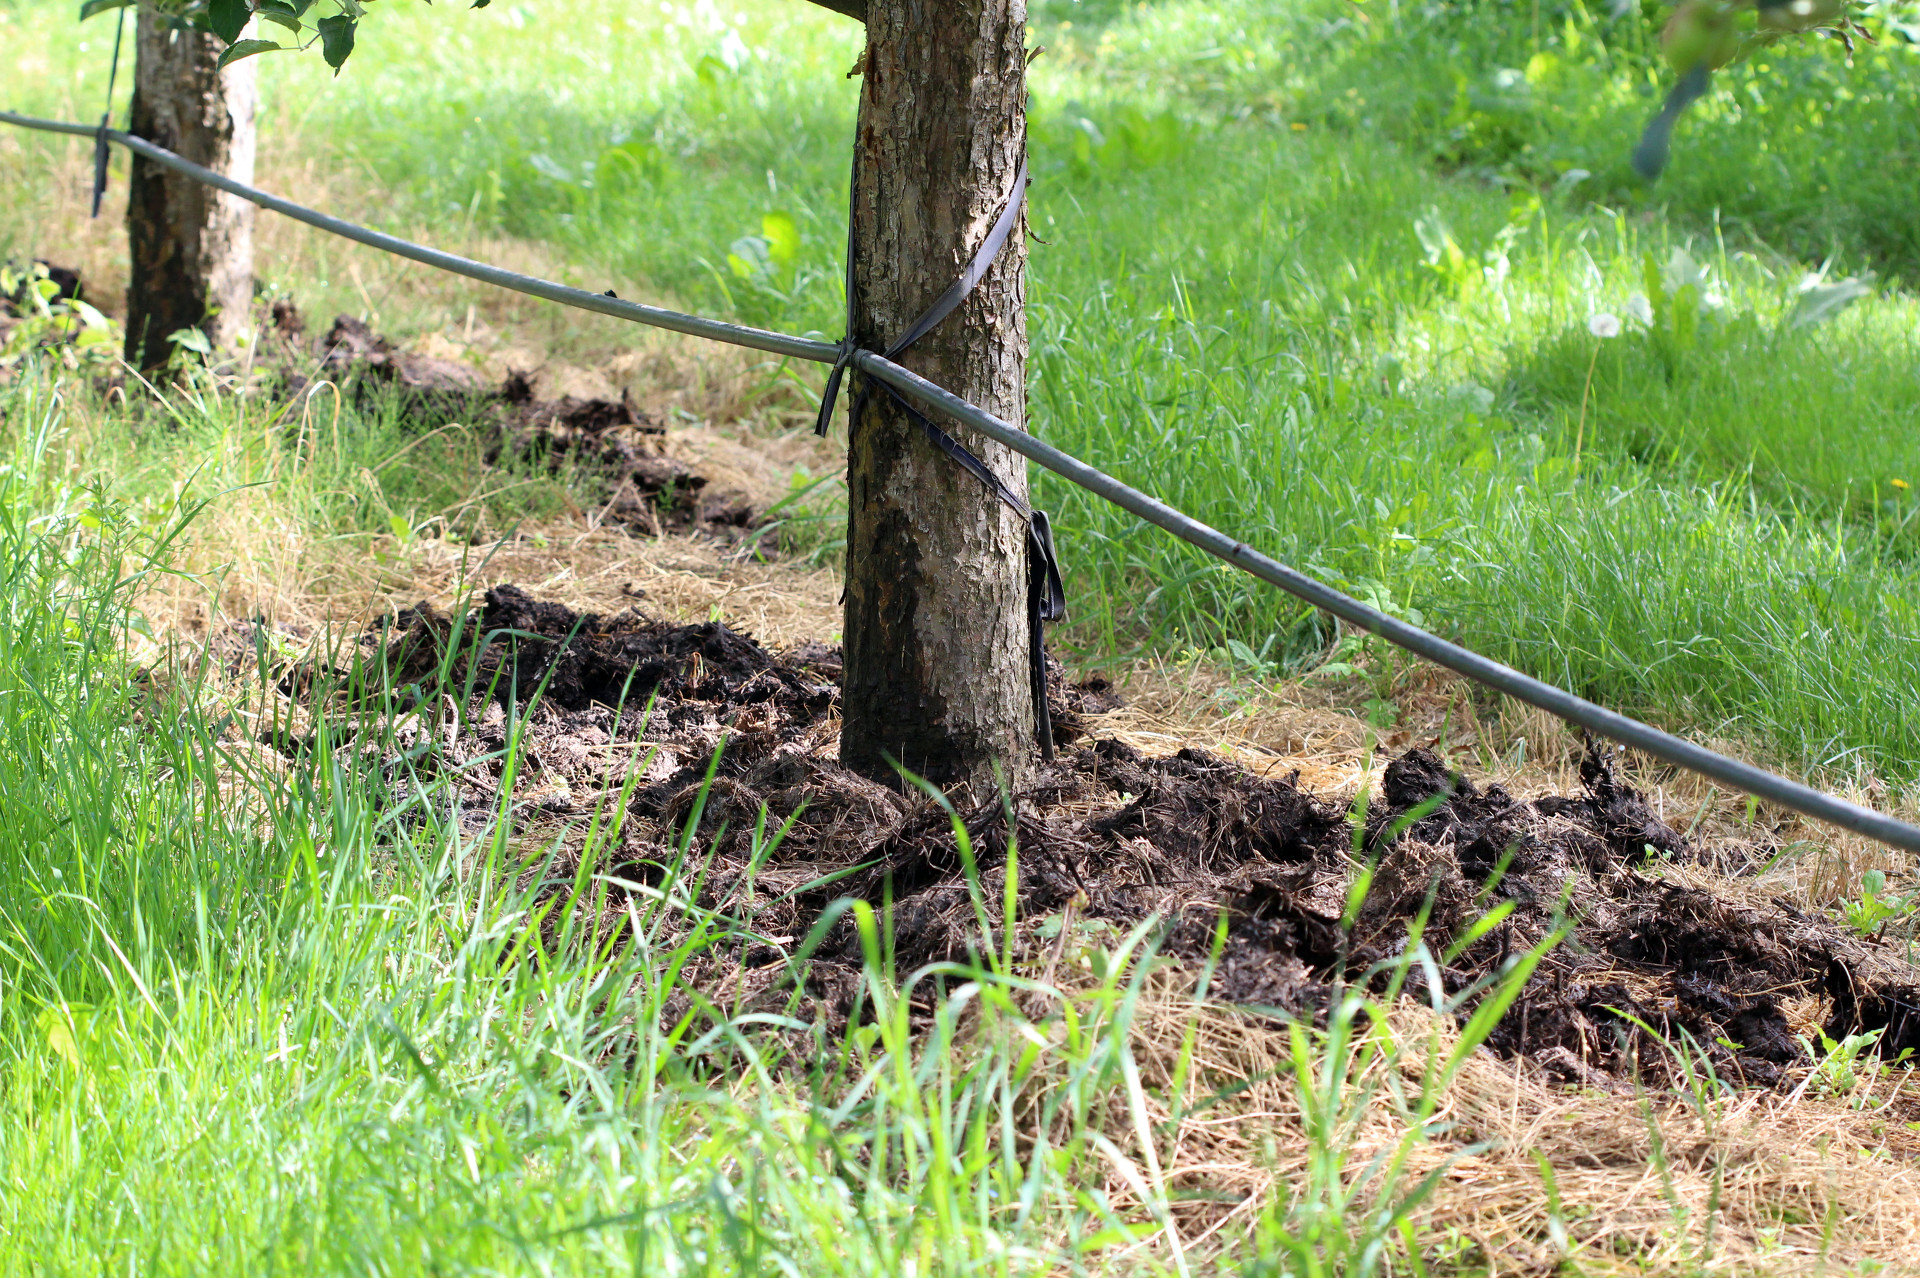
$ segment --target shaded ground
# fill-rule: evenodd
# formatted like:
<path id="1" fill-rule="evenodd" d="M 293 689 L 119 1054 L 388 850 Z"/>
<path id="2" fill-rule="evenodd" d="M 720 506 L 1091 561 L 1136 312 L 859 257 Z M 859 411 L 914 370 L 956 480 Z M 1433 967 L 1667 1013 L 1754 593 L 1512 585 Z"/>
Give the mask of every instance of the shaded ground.
<path id="1" fill-rule="evenodd" d="M 1771 1087 L 1804 1075 L 1808 1059 L 1788 1009 L 1818 998 L 1827 1036 L 1878 1030 L 1887 1056 L 1920 1046 L 1920 994 L 1895 951 L 1790 905 L 1688 885 L 1675 872 L 1700 854 L 1622 781 L 1608 752 L 1590 749 L 1579 794 L 1518 801 L 1498 786 L 1477 788 L 1422 748 L 1389 762 L 1376 801 L 1362 812 L 1320 800 L 1291 777 L 1265 777 L 1196 749 L 1156 758 L 1087 733 L 1088 719 L 1114 704 L 1104 685 L 1049 681 L 1062 757 L 1011 796 L 959 806 L 979 876 L 976 902 L 950 815 L 922 795 L 846 771 L 836 760 L 839 651 L 817 644 L 776 655 L 722 624 L 667 625 L 634 610 L 587 616 L 504 585 L 462 619 L 423 606 L 405 611 L 334 662 L 279 671 L 280 683 L 327 719 L 326 747 L 386 770 L 402 796 L 412 774 L 453 774 L 463 825 L 480 833 L 506 806 L 518 833 L 568 850 L 542 873 L 570 882 L 582 841 L 565 832 L 595 810 L 624 812 L 616 842 L 597 851 L 595 872 L 632 884 L 657 884 L 671 872 L 688 821 L 712 852 L 700 903 L 749 920 L 763 940 L 726 965 L 688 974 L 735 1005 L 839 1022 L 855 1015 L 864 955 L 847 920 L 833 926 L 805 966 L 790 964 L 828 905 L 845 894 L 891 905 L 895 967 L 962 958 L 981 945 L 980 909 L 999 933 L 1011 821 L 1018 834 L 1016 950 L 1039 972 L 1150 919 L 1161 920 L 1163 952 L 1196 966 L 1208 960 L 1223 913 L 1227 924 L 1212 991 L 1222 1001 L 1311 1016 L 1340 975 L 1362 979 L 1404 949 L 1410 922 L 1421 915 L 1445 991 L 1464 991 L 1560 928 L 1566 929 L 1490 1041 L 1498 1052 L 1524 1055 L 1564 1082 L 1601 1086 L 1674 1069 L 1672 1046 L 1690 1040 L 1723 1079 Z M 1375 877 L 1354 917 L 1342 919 L 1357 871 L 1372 863 Z M 264 740 L 289 755 L 322 744 L 318 729 Z M 367 734 L 370 709 L 405 715 L 406 731 Z M 502 754 L 518 733 L 521 765 L 506 796 Z M 1506 917 L 1476 937 L 1474 926 L 1496 909 Z M 770 852 L 766 836 L 792 823 Z"/>
<path id="2" fill-rule="evenodd" d="M 733 544 L 763 523 L 747 496 L 711 487 L 709 479 L 661 448 L 665 425 L 637 408 L 624 392 L 618 400 L 567 395 L 555 400 L 538 399 L 531 376 L 512 372 L 496 387 L 469 363 L 409 351 L 352 316 L 340 315 L 317 341 L 306 340 L 304 320 L 289 302 L 273 307 L 272 324 L 290 358 L 284 376 L 288 390 L 296 395 L 321 377 L 337 380 L 364 403 L 383 396 L 407 420 L 430 422 L 459 417 L 490 425 L 495 433 L 486 460 L 571 470 L 595 483 L 603 520 L 645 535 L 695 532 Z"/>
<path id="3" fill-rule="evenodd" d="M 71 304 L 85 301 L 78 271 L 40 259 L 0 259 L 0 375 L 28 354 L 72 346 L 87 330 L 87 325 L 74 313 Z"/>

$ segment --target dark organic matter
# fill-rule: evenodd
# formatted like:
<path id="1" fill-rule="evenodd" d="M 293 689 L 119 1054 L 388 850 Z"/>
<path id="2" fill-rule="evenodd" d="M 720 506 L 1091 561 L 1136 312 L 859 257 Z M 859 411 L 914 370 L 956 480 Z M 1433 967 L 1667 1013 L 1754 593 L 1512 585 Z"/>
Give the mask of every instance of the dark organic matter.
<path id="1" fill-rule="evenodd" d="M 1008 870 L 1017 853 L 1015 955 L 1039 971 L 1146 922 L 1165 956 L 1194 967 L 1207 960 L 1226 921 L 1212 993 L 1265 1015 L 1316 1015 L 1339 980 L 1363 979 L 1404 949 L 1415 918 L 1438 962 L 1413 973 L 1412 994 L 1436 977 L 1446 994 L 1474 989 L 1516 956 L 1560 935 L 1488 1042 L 1568 1082 L 1601 1087 L 1674 1070 L 1677 1050 L 1694 1052 L 1724 1080 L 1774 1086 L 1805 1069 L 1806 1008 L 1824 998 L 1829 1036 L 1879 1029 L 1888 1055 L 1920 1045 L 1920 993 L 1893 952 L 1783 903 L 1696 887 L 1680 869 L 1699 854 L 1620 774 L 1617 755 L 1592 747 L 1581 769 L 1582 793 L 1521 801 L 1499 786 L 1478 787 L 1423 748 L 1392 759 L 1365 807 L 1326 802 L 1289 777 L 1260 776 L 1198 749 L 1155 758 L 1096 733 L 1111 689 L 1050 678 L 1056 719 L 1094 732 L 1012 794 L 955 795 L 952 815 L 908 785 L 881 785 L 836 762 L 839 651 L 817 643 L 778 655 L 719 623 L 674 626 L 633 612 L 587 616 L 503 585 L 461 622 L 421 605 L 361 640 L 359 689 L 422 685 L 443 670 L 465 712 L 445 725 L 440 750 L 407 765 L 453 772 L 465 823 L 482 829 L 509 797 L 513 821 L 580 855 L 564 831 L 594 810 L 621 823 L 600 870 L 626 883 L 659 883 L 688 829 L 712 854 L 698 887 L 701 905 L 740 918 L 762 940 L 694 975 L 736 1004 L 841 1022 L 856 1014 L 866 955 L 845 916 L 800 964 L 798 949 L 834 900 L 851 894 L 889 912 L 892 960 L 901 971 L 982 951 L 981 912 L 998 938 Z M 517 730 L 523 762 L 514 795 L 502 797 L 500 753 Z M 346 665 L 288 673 L 289 687 L 341 684 Z M 792 823 L 784 842 L 755 865 L 756 830 Z M 1348 914 L 1360 867 L 1371 867 L 1370 887 Z M 1475 926 L 1496 907 L 1506 912 L 1495 928 Z"/>
<path id="2" fill-rule="evenodd" d="M 636 407 L 625 391 L 618 400 L 572 396 L 541 400 L 529 375 L 513 372 L 496 388 L 469 364 L 408 352 L 355 317 L 341 315 L 315 345 L 316 366 L 295 353 L 284 376 L 290 393 L 300 394 L 310 386 L 312 372 L 346 386 L 362 406 L 386 402 L 405 422 L 423 427 L 460 416 L 491 433 L 484 462 L 539 468 L 556 475 L 566 469 L 588 489 L 604 520 L 645 536 L 692 532 L 731 545 L 751 536 L 764 521 L 749 499 L 738 493 L 714 489 L 708 478 L 663 450 L 664 424 Z M 305 326 L 295 306 L 283 300 L 272 307 L 272 328 L 294 353 Z"/>

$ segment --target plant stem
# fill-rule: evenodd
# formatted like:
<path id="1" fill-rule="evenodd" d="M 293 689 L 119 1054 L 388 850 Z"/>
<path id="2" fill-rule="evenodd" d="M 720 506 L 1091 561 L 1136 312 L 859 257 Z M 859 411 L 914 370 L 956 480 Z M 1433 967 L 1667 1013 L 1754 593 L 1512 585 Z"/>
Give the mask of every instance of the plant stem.
<path id="1" fill-rule="evenodd" d="M 1573 458 L 1573 467 L 1577 475 L 1584 435 L 1584 425 L 1594 372 L 1596 368 L 1600 345 L 1596 343 L 1586 376 L 1583 392 L 1576 435 L 1576 442 Z"/>

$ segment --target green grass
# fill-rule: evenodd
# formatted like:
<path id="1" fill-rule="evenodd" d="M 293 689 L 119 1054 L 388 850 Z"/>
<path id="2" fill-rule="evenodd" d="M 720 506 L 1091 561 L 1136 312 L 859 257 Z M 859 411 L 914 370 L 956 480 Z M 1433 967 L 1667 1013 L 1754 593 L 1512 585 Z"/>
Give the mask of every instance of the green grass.
<path id="1" fill-rule="evenodd" d="M 740 924 L 691 908 L 677 876 L 615 931 L 603 923 L 608 886 L 586 877 L 532 897 L 513 888 L 528 854 L 495 835 L 463 840 L 432 775 L 411 775 L 397 809 L 382 778 L 323 748 L 283 773 L 227 741 L 186 690 L 133 690 L 119 649 L 128 594 L 162 549 L 106 507 L 61 499 L 33 445 L 59 441 L 58 407 L 17 395 L 6 405 L 38 426 L 0 484 L 0 799 L 9 894 L 0 910 L 1 1062 L 9 1103 L 0 1127 L 4 1267 L 41 1272 L 462 1272 L 524 1266 L 584 1272 L 762 1272 L 766 1263 L 837 1273 L 888 1273 L 925 1248 L 963 1257 L 1026 1235 L 991 1217 L 989 1190 L 1031 1200 L 1038 1234 L 1052 1234 L 1062 1181 L 1044 1150 L 1029 1168 L 992 1162 L 956 1184 L 944 1160 L 980 1144 L 980 1126 L 1038 1066 L 1071 1132 L 1115 1065 L 1133 990 L 1117 981 L 1089 1003 L 1080 1075 L 989 1047 L 976 1057 L 911 1049 L 888 1014 L 811 1074 L 767 1059 L 722 1010 L 678 1020 L 664 1010 L 679 967 L 709 949 L 740 943 Z M 844 1070 L 872 1073 L 871 1086 L 846 1098 Z M 600 819 L 588 843 L 618 838 Z"/>
<path id="2" fill-rule="evenodd" d="M 1917 745 L 1904 693 L 1917 673 L 1906 495 L 1883 485 L 1899 530 L 1839 520 L 1852 464 L 1890 478 L 1916 463 L 1911 437 L 1889 439 L 1917 391 L 1899 371 L 1912 304 L 1884 302 L 1817 329 L 1779 332 L 1783 286 L 1757 262 L 1724 260 L 1726 315 L 1685 353 L 1673 383 L 1657 372 L 1662 331 L 1620 337 L 1604 354 L 1579 473 L 1571 459 L 1592 311 L 1622 312 L 1648 252 L 1663 260 L 1668 246 L 1548 204 L 1466 230 L 1485 205 L 1452 216 L 1456 234 L 1483 260 L 1506 235 L 1507 280 L 1490 286 L 1477 259 L 1450 280 L 1426 269 L 1410 224 L 1420 213 L 1420 171 L 1407 163 L 1346 164 L 1340 142 L 1277 142 L 1248 127 L 1233 143 L 1177 161 L 1173 170 L 1114 179 L 1104 194 L 1126 219 L 1061 218 L 1059 257 L 1109 283 L 1078 306 L 1045 296 L 1035 349 L 1036 425 L 1053 441 L 1210 522 L 1357 592 L 1408 607 L 1480 648 L 1608 703 L 1765 744 L 1791 759 L 1910 776 Z M 1081 610 L 1108 648 L 1143 630 L 1206 646 L 1234 638 L 1282 663 L 1316 660 L 1332 638 L 1289 599 L 1197 557 L 1074 489 L 1043 480 L 1043 500 L 1058 504 Z M 1692 437 L 1654 450 L 1622 429 L 1640 404 L 1670 402 L 1683 388 L 1712 407 L 1682 420 L 1724 451 Z M 1742 423 L 1830 468 L 1791 485 L 1760 458 L 1734 454 Z M 1287 233 L 1285 248 L 1234 241 L 1230 224 L 1253 206 Z M 1784 400 L 1776 420 L 1727 367 L 1749 357 Z"/>
<path id="3" fill-rule="evenodd" d="M 1769 247 L 1810 248 L 1806 221 L 1733 216 L 1748 187 L 1770 200 L 1812 173 L 1850 165 L 1829 204 L 1841 263 L 1900 265 L 1900 244 L 1843 228 L 1896 222 L 1875 185 L 1900 169 L 1913 57 L 1891 42 L 1846 74 L 1819 49 L 1780 47 L 1741 67 L 1694 120 L 1670 178 L 1654 191 L 1624 188 L 1620 165 L 1653 87 L 1646 31 L 1547 5 L 1538 31 L 1487 9 L 1327 23 L 1341 9 L 1250 3 L 1048 6 L 1036 18 L 1033 211 L 1033 427 L 1063 446 L 1265 549 L 1423 617 L 1467 642 L 1634 713 L 1734 737 L 1796 764 L 1912 780 L 1920 763 L 1903 690 L 1913 684 L 1913 490 L 1920 477 L 1914 300 L 1891 290 L 1812 328 L 1786 322 L 1806 263 Z M 497 12 L 389 11 L 337 82 L 314 59 L 267 59 L 268 139 L 386 185 L 380 216 L 399 225 L 518 236 L 555 244 L 579 279 L 638 279 L 683 304 L 796 330 L 836 335 L 854 28 L 797 2 L 615 16 L 545 0 Z M 1284 670 L 1320 660 L 1331 636 L 1293 605 L 1042 476 L 1041 499 L 1058 509 L 1082 659 L 1139 645 L 1210 648 L 1232 639 Z M 1627 315 L 1677 248 L 1692 254 L 1718 307 L 1600 343 L 1585 328 L 1595 311 Z M 773 212 L 794 218 L 802 244 L 792 265 L 739 274 L 728 255 Z M 1472 86 L 1514 61 L 1529 69 L 1498 102 Z M 14 11 L 44 50 L 69 36 L 46 17 Z M 1799 90 L 1764 110 L 1757 86 L 1767 74 Z M 1535 189 L 1579 160 L 1599 177 Z"/>
<path id="4" fill-rule="evenodd" d="M 1768 225 L 1709 216 L 1756 182 L 1771 198 L 1811 152 L 1850 168 L 1853 220 L 1899 221 L 1875 204 L 1913 66 L 1899 47 L 1863 56 L 1834 119 L 1810 123 L 1810 104 L 1837 71 L 1818 50 L 1771 50 L 1764 65 L 1806 82 L 1791 109 L 1761 113 L 1746 85 L 1764 73 L 1758 60 L 1688 128 L 1702 139 L 1657 192 L 1625 190 L 1617 174 L 1649 89 L 1645 33 L 1548 7 L 1536 62 L 1501 143 L 1481 96 L 1442 129 L 1460 75 L 1491 74 L 1534 35 L 1481 10 L 1325 27 L 1326 11 L 1307 5 L 1169 3 L 1131 8 L 1050 5 L 1035 21 L 1051 52 L 1035 63 L 1033 288 L 1034 427 L 1059 444 L 1269 551 L 1415 613 L 1472 644 L 1629 711 L 1738 738 L 1799 764 L 1913 780 L 1920 757 L 1902 690 L 1913 685 L 1912 489 L 1920 471 L 1920 380 L 1912 376 L 1916 303 L 1894 290 L 1805 330 L 1785 322 L 1805 264 L 1767 247 Z M 269 137 L 339 168 L 375 172 L 394 195 L 379 212 L 399 225 L 516 235 L 555 244 L 580 279 L 637 278 L 685 304 L 791 329 L 836 335 L 854 29 L 797 3 L 613 17 L 547 0 L 501 12 L 390 11 L 337 82 L 313 60 L 266 60 Z M 1233 639 L 1285 670 L 1318 661 L 1330 637 L 1287 599 L 1209 567 L 1191 552 L 1042 477 L 1041 499 L 1058 509 L 1082 659 L 1138 645 L 1208 648 Z M 1626 315 L 1676 248 L 1700 262 L 1719 308 L 1600 344 L 1585 327 L 1596 310 Z M 795 218 L 802 246 L 792 266 L 738 274 L 727 256 L 771 212 Z M 1846 260 L 1900 262 L 1899 245 L 1842 234 Z M 1530 190 L 1578 158 L 1602 177 Z M 66 30 L 15 11 L 46 49 Z M 1464 174 L 1436 178 L 1436 155 Z"/>
<path id="5" fill-rule="evenodd" d="M 270 728 L 271 698 L 133 676 L 129 603 L 198 512 L 188 507 L 155 524 L 61 481 L 62 407 L 30 381 L 0 395 L 13 434 L 0 488 L 0 868 L 9 887 L 0 905 L 0 1267 L 12 1272 L 919 1274 L 1103 1272 L 1127 1249 L 1126 1271 L 1190 1271 L 1175 1244 L 1139 1251 L 1164 1231 L 1172 1190 L 1158 1168 L 1147 1101 L 1179 1114 L 1195 1070 L 1191 1038 L 1145 1082 L 1132 1030 L 1154 962 L 1148 927 L 1087 952 L 1094 977 L 1057 990 L 1014 974 L 998 914 L 979 900 L 982 931 L 971 959 L 901 974 L 892 968 L 883 915 L 852 907 L 869 964 L 855 1028 L 840 1038 L 789 1016 L 726 1006 L 685 974 L 766 940 L 749 917 L 700 905 L 707 860 L 690 831 L 661 881 L 637 893 L 602 875 L 635 779 L 551 845 L 461 827 L 448 783 L 454 760 L 413 750 L 400 765 L 391 720 L 271 765 L 231 723 Z M 1408 1171 L 1448 1083 L 1526 980 L 1523 963 L 1456 1041 L 1376 1032 L 1386 1009 L 1359 988 L 1337 1001 L 1324 1030 L 1295 1029 L 1291 1063 L 1315 1156 L 1308 1176 L 1191 1263 L 1283 1273 L 1304 1254 L 1359 1274 L 1413 1239 L 1402 1224 L 1437 1182 Z M 1390 1161 L 1363 1168 L 1352 1157 L 1360 1121 L 1385 1107 L 1405 1124 Z M 506 794 L 523 763 L 519 718 L 497 758 Z M 1132 1202 L 1114 1202 L 1099 1187 L 1118 1163 L 1139 1189 Z M 751 850 L 756 864 L 774 854 L 781 834 L 763 823 Z M 1395 990 L 1424 949 L 1416 945 L 1388 974 Z M 1417 1087 L 1385 1089 L 1404 1070 Z"/>
<path id="6" fill-rule="evenodd" d="M 475 532 L 448 514 L 506 478 L 519 486 L 480 505 L 493 531 L 566 506 L 566 476 L 488 475 L 472 440 L 438 436 L 431 466 L 395 461 L 418 429 L 377 406 L 309 431 L 214 392 L 132 422 L 49 370 L 0 391 L 0 876 L 0 1268 L 49 1272 L 1035 1272 L 1159 1265 L 1121 1248 L 1162 1223 L 1166 1186 L 1122 1211 L 1098 1194 L 1119 1149 L 1145 1167 L 1132 1022 L 1145 967 L 1119 965 L 1037 1017 L 984 949 L 953 976 L 930 1039 L 906 1034 L 902 976 L 872 951 L 873 1026 L 791 1058 L 757 1025 L 689 1000 L 675 967 L 745 941 L 753 923 L 695 909 L 696 846 L 624 934 L 600 928 L 609 885 L 582 878 L 543 898 L 519 888 L 550 850 L 460 830 L 429 772 L 393 789 L 342 754 L 271 768 L 232 740 L 231 706 L 205 689 L 137 679 L 126 655 L 136 577 L 193 559 L 195 501 L 205 521 L 266 511 L 344 557 L 404 552 L 408 537 Z M 1915 300 L 1895 286 L 1810 329 L 1788 322 L 1799 277 L 1816 266 L 1913 278 L 1913 55 L 1889 43 L 1845 69 L 1820 49 L 1785 49 L 1737 69 L 1687 123 L 1661 187 L 1632 186 L 1623 161 L 1655 94 L 1647 29 L 1545 4 L 1536 41 L 1529 9 L 1050 1 L 1035 14 L 1033 310 L 1032 425 L 1054 442 L 1302 567 L 1582 693 L 1692 732 L 1736 737 L 1799 768 L 1912 782 L 1920 772 L 1912 489 L 1920 480 Z M 338 81 L 312 58 L 263 61 L 268 147 L 350 177 L 334 209 L 453 244 L 496 235 L 539 241 L 581 282 L 632 280 L 682 305 L 836 337 L 855 30 L 795 0 L 613 12 L 563 0 L 377 11 Z M 1037 482 L 1062 534 L 1079 658 L 1226 645 L 1250 678 L 1315 667 L 1334 651 L 1319 618 L 1045 476 Z M 1343 1138 L 1373 1097 L 1341 1044 L 1314 1040 L 1294 1062 L 1302 1111 L 1321 1126 L 1309 1180 L 1254 1212 L 1219 1266 L 1297 1273 L 1301 1254 L 1351 1261 L 1392 1227 L 1353 1198 Z M 0 95 L 21 108 L 92 119 L 105 81 L 102 19 L 76 51 L 67 7 L 0 6 Z M 1711 271 L 1712 310 L 1656 306 L 1653 324 L 1602 344 L 1586 327 L 1597 310 L 1625 316 L 1679 247 Z M 802 231 L 793 267 L 738 275 L 727 255 L 778 211 Z M 0 215 L 0 253 L 60 253 L 42 189 Z M 318 311 L 359 308 L 357 290 L 263 261 L 263 278 Z M 57 142 L 1 139 L 7 173 L 41 174 Z M 1036 1107 L 1052 1106 L 1051 1144 L 1022 1143 Z M 1337 1037 L 1371 1010 L 1356 1000 L 1331 1023 Z"/>

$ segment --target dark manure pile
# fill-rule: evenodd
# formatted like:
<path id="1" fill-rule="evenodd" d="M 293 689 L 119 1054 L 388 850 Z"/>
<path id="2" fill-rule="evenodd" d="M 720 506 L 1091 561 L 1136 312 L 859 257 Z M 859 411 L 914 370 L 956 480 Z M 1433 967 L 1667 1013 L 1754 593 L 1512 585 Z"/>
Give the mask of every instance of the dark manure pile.
<path id="1" fill-rule="evenodd" d="M 496 387 L 469 363 L 410 352 L 354 316 L 338 315 L 323 336 L 308 342 L 304 319 L 289 301 L 274 304 L 271 326 L 285 355 L 281 379 L 289 396 L 305 394 L 319 377 L 341 384 L 364 411 L 388 407 L 410 426 L 424 429 L 458 419 L 492 432 L 484 457 L 487 464 L 570 472 L 586 480 L 604 520 L 639 534 L 695 533 L 732 545 L 752 535 L 766 521 L 743 494 L 716 489 L 707 478 L 664 450 L 665 424 L 638 408 L 624 390 L 618 400 L 572 396 L 541 400 L 529 375 L 512 372 Z"/>
<path id="2" fill-rule="evenodd" d="M 691 824 L 699 905 L 740 921 L 751 939 L 704 951 L 685 975 L 726 1007 L 790 1014 L 835 1028 L 858 1014 L 864 951 L 844 913 L 801 953 L 832 903 L 850 895 L 884 909 L 899 973 L 982 949 L 981 909 L 999 938 L 1010 846 L 1016 849 L 1014 954 L 1034 974 L 1064 974 L 1087 949 L 1150 922 L 1160 953 L 1197 970 L 1217 954 L 1211 996 L 1261 1017 L 1319 1014 L 1338 981 L 1360 979 L 1403 953 L 1416 917 L 1437 963 L 1413 971 L 1416 994 L 1432 971 L 1449 995 L 1469 989 L 1562 930 L 1488 1043 L 1568 1083 L 1618 1089 L 1630 1078 L 1671 1075 L 1675 1045 L 1688 1044 L 1726 1081 L 1775 1087 L 1805 1076 L 1804 1036 L 1881 1032 L 1878 1048 L 1889 1060 L 1920 1046 L 1920 992 L 1897 952 L 1736 880 L 1689 872 L 1701 852 L 1661 820 L 1601 748 L 1588 750 L 1579 794 L 1519 800 L 1497 785 L 1477 787 L 1423 748 L 1391 760 L 1370 803 L 1355 809 L 1193 748 L 1156 758 L 1098 734 L 1097 715 L 1116 704 L 1106 684 L 1049 679 L 1062 754 L 1013 793 L 944 809 L 916 791 L 855 774 L 837 764 L 839 650 L 818 644 L 777 655 L 719 622 L 677 626 L 632 611 L 584 615 L 502 585 L 462 619 L 419 605 L 362 636 L 348 659 L 281 671 L 281 686 L 330 722 L 328 748 L 354 752 L 396 780 L 433 772 L 451 778 L 462 825 L 477 834 L 506 812 L 524 848 L 557 849 L 537 871 L 554 890 L 570 890 L 582 866 L 641 892 L 672 877 Z M 361 744 L 350 726 L 398 713 L 415 728 Z M 586 850 L 581 835 L 592 814 L 619 815 L 618 834 Z M 265 739 L 289 755 L 315 748 L 314 732 Z M 519 742 L 511 796 L 502 793 L 510 735 Z M 1366 870 L 1371 884 L 1349 915 L 1355 878 Z"/>

